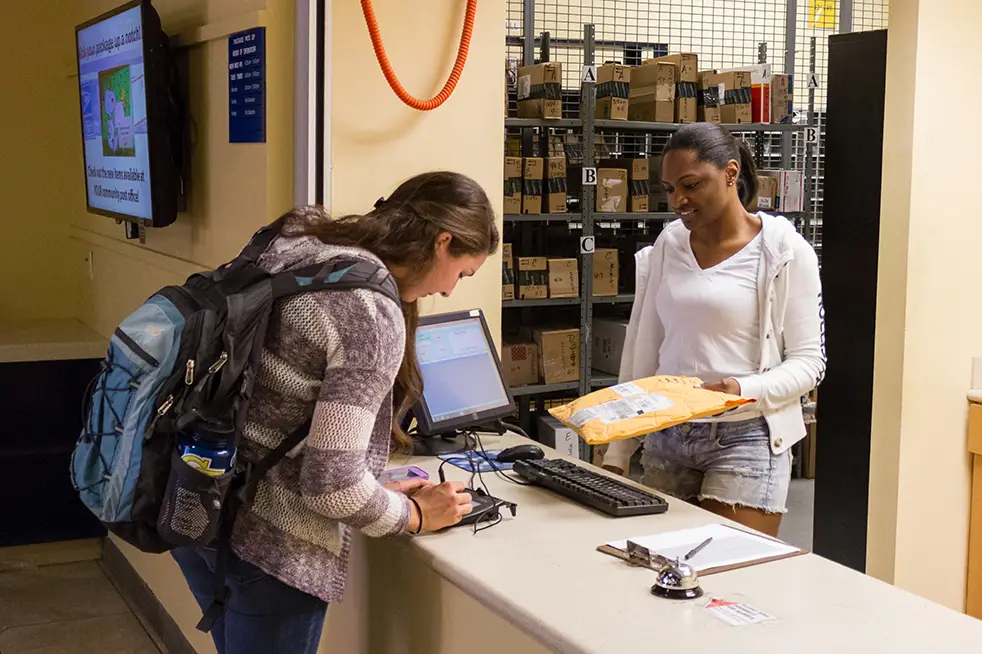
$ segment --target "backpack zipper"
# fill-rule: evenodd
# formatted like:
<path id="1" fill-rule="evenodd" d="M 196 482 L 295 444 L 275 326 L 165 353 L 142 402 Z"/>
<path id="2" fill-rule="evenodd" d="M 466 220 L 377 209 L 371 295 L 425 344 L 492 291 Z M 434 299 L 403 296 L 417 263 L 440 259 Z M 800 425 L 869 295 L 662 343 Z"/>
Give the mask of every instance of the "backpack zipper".
<path id="1" fill-rule="evenodd" d="M 190 386 L 194 383 L 194 377 L 195 363 L 194 359 L 188 359 L 186 363 L 185 381 L 185 385 Z"/>
<path id="2" fill-rule="evenodd" d="M 174 403 L 174 395 L 169 395 L 165 401 L 160 407 L 157 411 L 157 416 L 162 416 L 167 413 Z"/>
<path id="3" fill-rule="evenodd" d="M 148 353 L 134 340 L 119 328 L 115 328 L 114 335 L 142 360 L 149 365 L 156 368 L 160 365 L 157 359 Z"/>
<path id="4" fill-rule="evenodd" d="M 210 374 L 214 374 L 218 372 L 224 365 L 227 361 L 229 357 L 228 352 L 222 351 L 218 359 L 209 367 L 208 372 Z"/>

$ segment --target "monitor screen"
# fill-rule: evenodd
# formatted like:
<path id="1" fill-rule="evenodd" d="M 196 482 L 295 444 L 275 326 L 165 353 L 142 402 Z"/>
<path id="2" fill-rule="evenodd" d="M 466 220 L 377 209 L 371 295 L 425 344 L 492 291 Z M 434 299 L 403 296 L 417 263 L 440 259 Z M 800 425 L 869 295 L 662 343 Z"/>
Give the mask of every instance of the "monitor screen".
<path id="1" fill-rule="evenodd" d="M 501 374 L 499 363 L 480 311 L 429 316 L 422 319 L 416 335 L 417 356 L 423 380 L 422 416 L 416 413 L 424 433 L 468 425 L 509 415 L 513 409 L 513 403 Z"/>
<path id="2" fill-rule="evenodd" d="M 76 33 L 87 201 L 90 210 L 115 216 L 149 220 L 153 218 L 151 198 L 150 155 L 148 146 L 147 97 L 145 81 L 142 6 L 138 3 L 129 3 L 96 22 L 80 27 Z"/>

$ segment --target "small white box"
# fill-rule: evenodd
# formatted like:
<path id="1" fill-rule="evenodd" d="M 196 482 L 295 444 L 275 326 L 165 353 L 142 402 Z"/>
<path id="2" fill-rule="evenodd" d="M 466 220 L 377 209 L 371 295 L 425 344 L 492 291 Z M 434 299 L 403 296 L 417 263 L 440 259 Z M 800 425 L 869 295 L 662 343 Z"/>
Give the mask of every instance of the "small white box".
<path id="1" fill-rule="evenodd" d="M 619 374 L 619 368 L 627 331 L 627 321 L 596 318 L 593 322 L 592 345 L 592 367 L 602 372 L 615 375 Z"/>
<path id="2" fill-rule="evenodd" d="M 779 209 L 784 212 L 799 212 L 804 210 L 804 171 L 794 170 L 781 171 L 779 190 L 781 207 L 780 205 Z"/>
<path id="3" fill-rule="evenodd" d="M 775 211 L 779 213 L 788 213 L 804 211 L 804 172 L 799 170 L 762 170 L 759 174 L 777 178 L 778 184 Z"/>
<path id="4" fill-rule="evenodd" d="M 581 444 L 579 436 L 571 429 L 564 426 L 555 418 L 547 414 L 543 414 L 538 417 L 537 432 L 539 442 L 556 450 L 561 454 L 577 459 L 581 458 L 580 450 Z"/>

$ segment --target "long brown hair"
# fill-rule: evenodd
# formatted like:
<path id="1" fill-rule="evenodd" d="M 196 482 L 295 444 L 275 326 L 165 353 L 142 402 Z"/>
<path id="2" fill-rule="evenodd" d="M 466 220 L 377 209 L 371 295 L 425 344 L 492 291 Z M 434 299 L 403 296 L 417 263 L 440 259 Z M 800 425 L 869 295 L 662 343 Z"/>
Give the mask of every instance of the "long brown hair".
<path id="1" fill-rule="evenodd" d="M 500 241 L 493 208 L 485 191 L 470 177 L 450 172 L 432 172 L 416 176 L 404 182 L 386 199 L 378 201 L 374 210 L 364 215 L 349 215 L 331 219 L 322 209 L 303 211 L 307 224 L 303 232 L 315 236 L 327 244 L 358 247 L 373 253 L 388 267 L 412 272 L 395 280 L 401 288 L 414 286 L 431 270 L 435 262 L 436 241 L 441 233 L 450 233 L 449 253 L 455 257 L 495 253 Z M 402 302 L 406 331 L 405 355 L 395 380 L 394 397 L 393 441 L 400 447 L 408 445 L 409 439 L 399 423 L 422 393 L 422 379 L 416 358 L 415 337 L 419 316 L 417 302 Z"/>

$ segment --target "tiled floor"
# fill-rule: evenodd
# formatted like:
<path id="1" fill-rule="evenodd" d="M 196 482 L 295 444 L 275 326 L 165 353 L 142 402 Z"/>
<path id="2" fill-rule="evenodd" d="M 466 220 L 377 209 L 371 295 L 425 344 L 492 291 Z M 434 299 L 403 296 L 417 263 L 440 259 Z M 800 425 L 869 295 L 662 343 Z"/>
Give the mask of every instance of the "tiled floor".
<path id="1" fill-rule="evenodd" d="M 161 654 L 157 647 L 95 561 L 45 564 L 44 557 L 32 557 L 28 555 L 8 556 L 0 549 L 0 654 Z M 20 553 L 30 553 L 29 548 Z"/>

